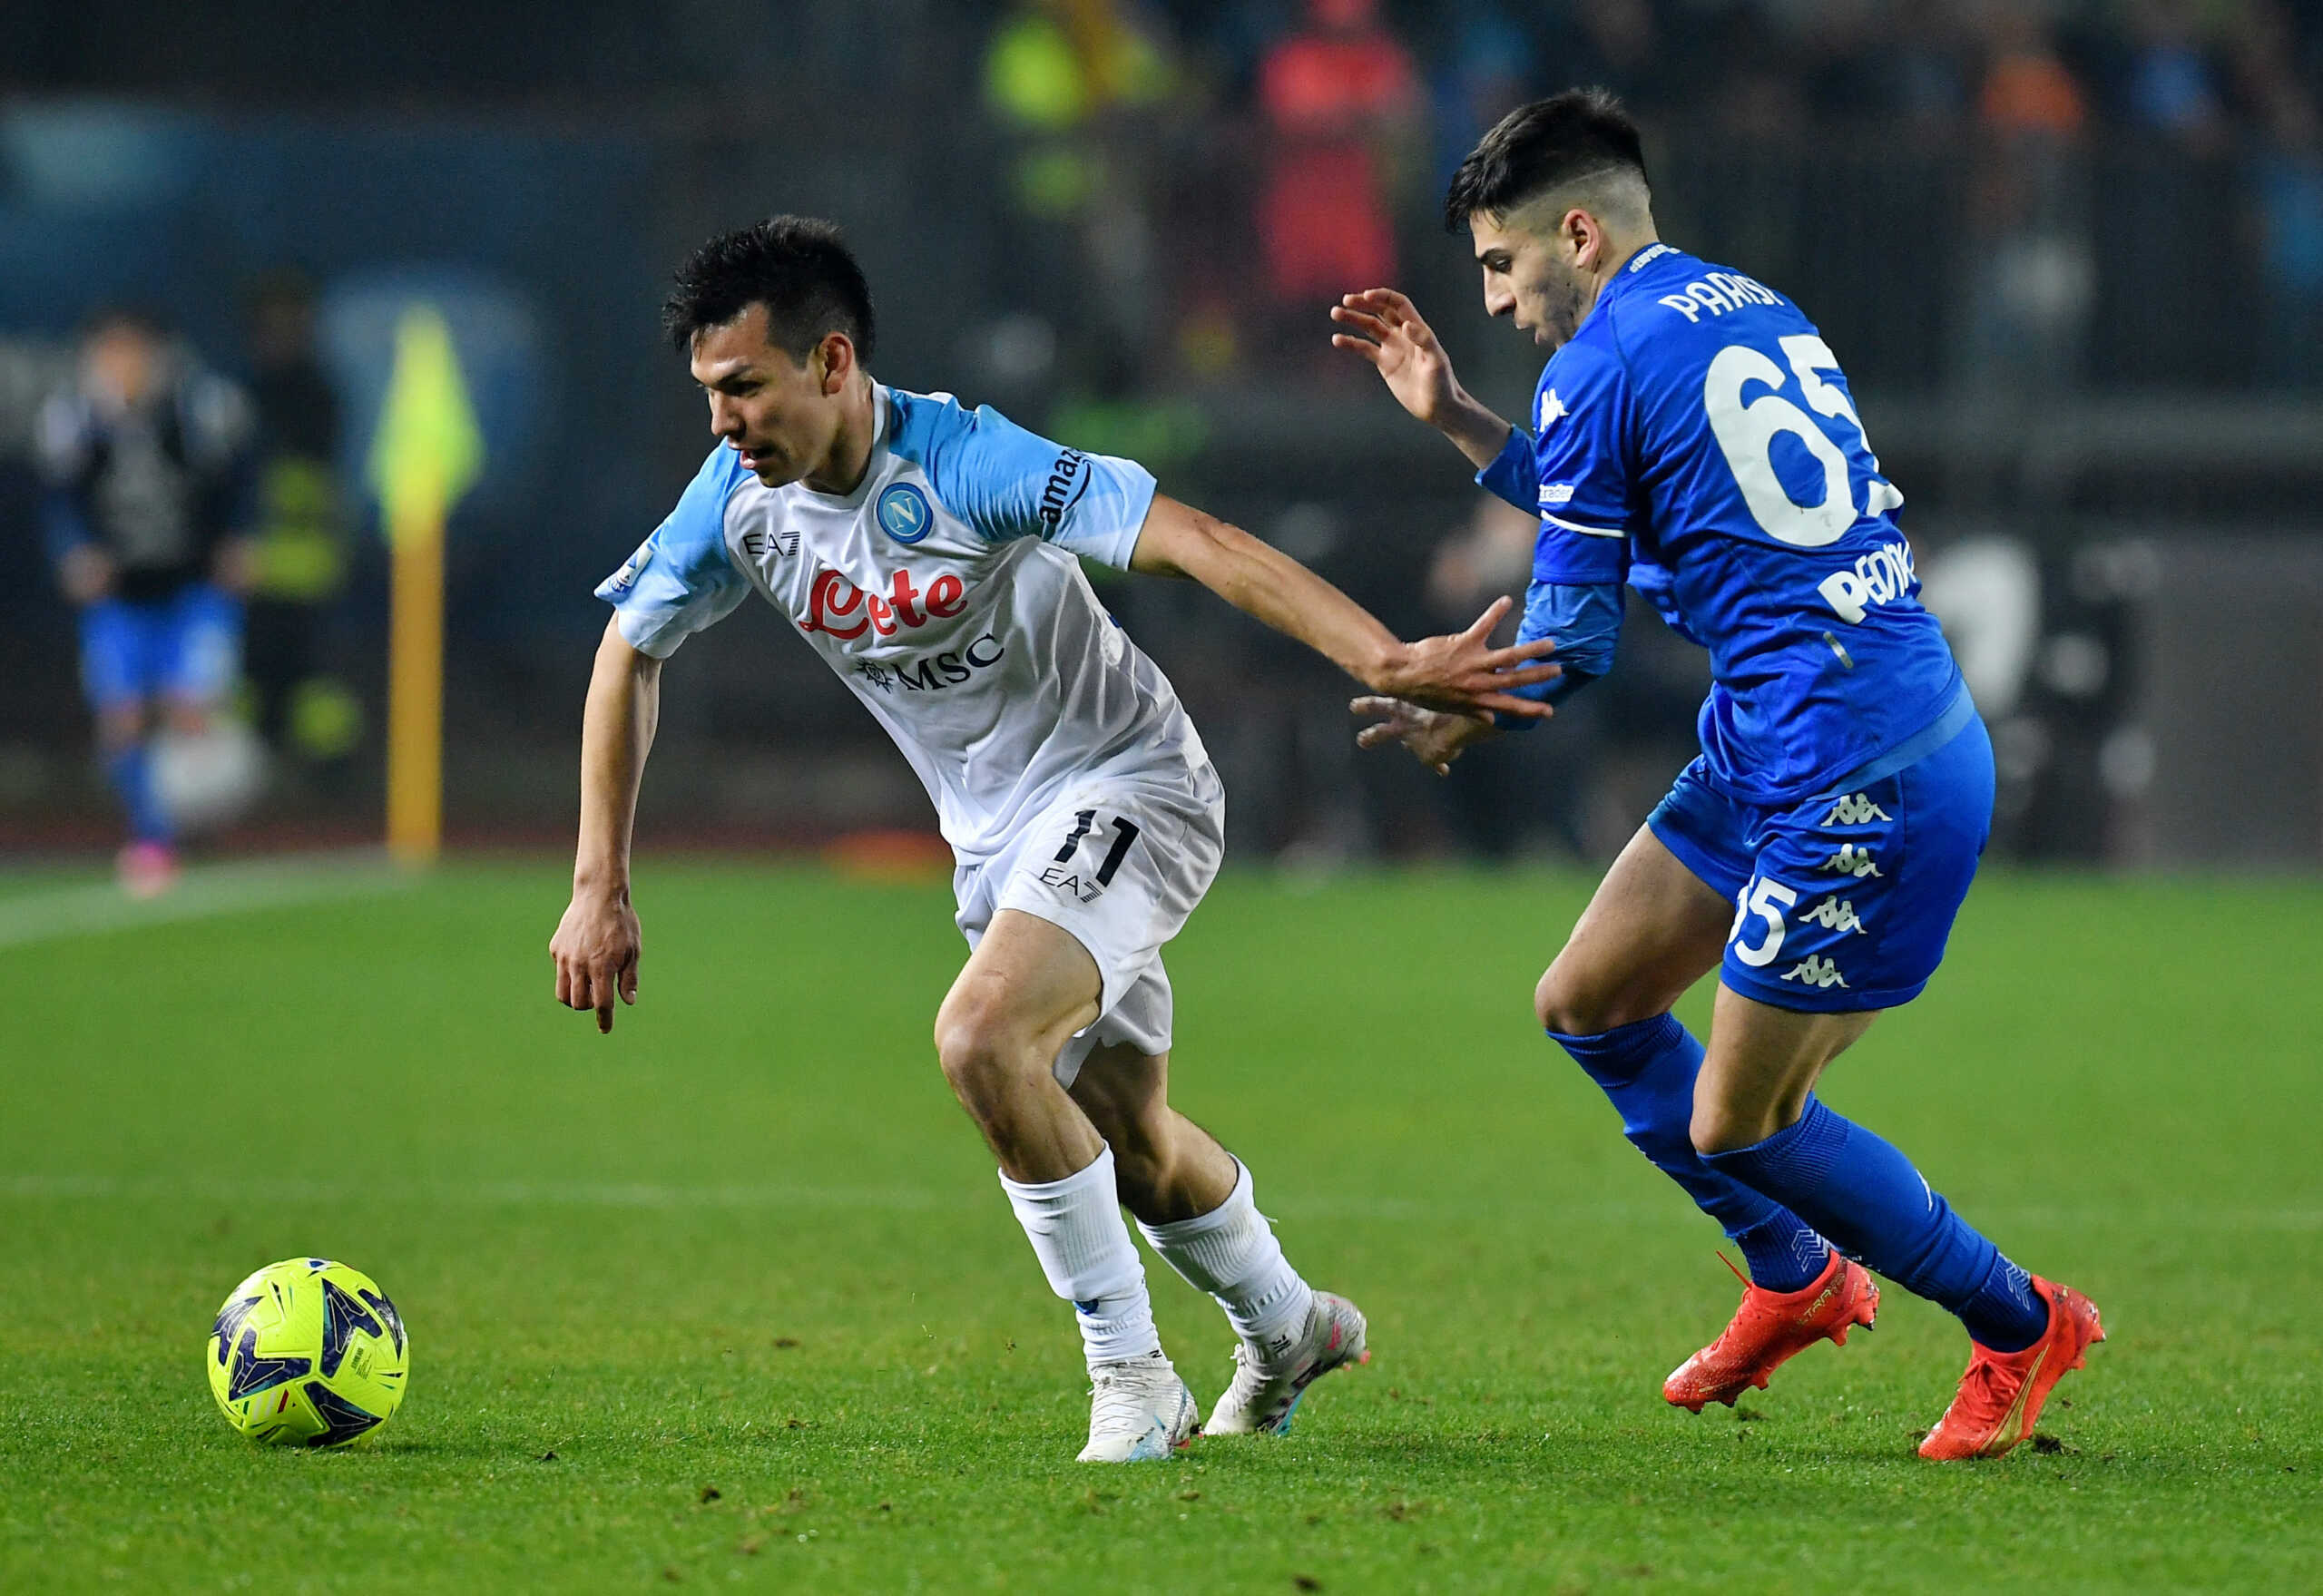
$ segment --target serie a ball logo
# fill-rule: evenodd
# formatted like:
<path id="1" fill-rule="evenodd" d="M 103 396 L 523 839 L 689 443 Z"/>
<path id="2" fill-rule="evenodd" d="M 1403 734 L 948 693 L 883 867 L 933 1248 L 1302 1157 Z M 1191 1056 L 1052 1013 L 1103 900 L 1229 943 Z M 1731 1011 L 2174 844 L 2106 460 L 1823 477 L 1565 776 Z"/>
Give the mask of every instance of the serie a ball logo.
<path id="1" fill-rule="evenodd" d="M 339 1445 L 374 1430 L 392 1415 L 403 1396 L 408 1367 L 405 1326 L 392 1303 L 370 1278 L 341 1263 L 317 1258 L 286 1259 L 255 1272 L 235 1288 L 217 1314 L 204 1357 L 211 1390 L 228 1421 L 239 1433 L 261 1443 L 320 1447 Z"/>

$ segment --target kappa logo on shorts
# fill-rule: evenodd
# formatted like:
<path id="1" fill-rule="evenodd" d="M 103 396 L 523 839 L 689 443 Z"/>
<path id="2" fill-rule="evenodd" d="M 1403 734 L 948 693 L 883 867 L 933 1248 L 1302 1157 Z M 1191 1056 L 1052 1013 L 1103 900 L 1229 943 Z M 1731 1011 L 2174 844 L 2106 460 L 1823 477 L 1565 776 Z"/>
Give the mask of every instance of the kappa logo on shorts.
<path id="1" fill-rule="evenodd" d="M 1866 928 L 1849 903 L 1833 895 L 1826 897 L 1813 908 L 1798 916 L 1801 923 L 1815 924 L 1835 931 L 1862 934 Z"/>
<path id="2" fill-rule="evenodd" d="M 1859 793 L 1840 798 L 1818 824 L 1823 827 L 1837 825 L 1861 825 L 1875 821 L 1888 822 L 1892 818 L 1865 795 Z"/>
<path id="3" fill-rule="evenodd" d="M 1819 869 L 1848 875 L 1857 878 L 1877 877 L 1881 874 L 1869 849 L 1848 842 L 1841 845 L 1830 858 L 1819 866 Z"/>
<path id="4" fill-rule="evenodd" d="M 1836 985 L 1845 990 L 1848 984 L 1833 961 L 1810 955 L 1780 978 L 1785 981 L 1799 981 L 1805 984 L 1823 989 Z"/>
<path id="5" fill-rule="evenodd" d="M 1076 811 L 1075 823 L 1050 864 L 1040 872 L 1040 882 L 1064 892 L 1084 904 L 1093 901 L 1113 879 L 1131 847 L 1141 835 L 1139 827 L 1124 817 L 1112 817 L 1113 841 L 1093 872 L 1084 878 L 1076 859 L 1082 842 L 1095 828 L 1096 810 Z"/>

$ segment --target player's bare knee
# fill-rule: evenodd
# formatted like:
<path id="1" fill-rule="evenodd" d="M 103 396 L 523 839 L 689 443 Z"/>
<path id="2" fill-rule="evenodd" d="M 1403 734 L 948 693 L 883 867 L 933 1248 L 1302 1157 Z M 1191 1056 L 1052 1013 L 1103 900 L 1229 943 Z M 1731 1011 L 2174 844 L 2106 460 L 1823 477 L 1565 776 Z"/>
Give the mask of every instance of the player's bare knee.
<path id="1" fill-rule="evenodd" d="M 1634 1018 L 1649 1018 L 1651 1014 L 1626 1015 L 1622 994 L 1612 984 L 1574 968 L 1562 956 L 1544 972 L 1534 989 L 1535 1017 L 1545 1031 L 1568 1035 L 1593 1035 L 1617 1027 Z"/>
<path id="2" fill-rule="evenodd" d="M 1696 1151 L 1703 1154 L 1729 1151 L 1756 1144 L 1772 1132 L 1766 1127 L 1764 1110 L 1744 1110 L 1740 1105 L 1697 1101 L 1689 1126 L 1690 1140 Z"/>
<path id="3" fill-rule="evenodd" d="M 1026 1072 L 1029 1049 L 1020 1028 L 987 1004 L 947 1002 L 938 1017 L 935 1038 L 939 1064 L 959 1102 L 980 1118 L 1013 1096 Z"/>

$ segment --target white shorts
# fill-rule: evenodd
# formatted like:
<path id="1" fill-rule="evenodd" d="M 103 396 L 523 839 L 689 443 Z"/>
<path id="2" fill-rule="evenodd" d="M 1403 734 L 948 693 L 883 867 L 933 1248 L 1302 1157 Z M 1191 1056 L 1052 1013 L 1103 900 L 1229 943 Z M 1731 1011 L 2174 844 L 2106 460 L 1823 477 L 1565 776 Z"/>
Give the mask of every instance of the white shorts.
<path id="1" fill-rule="evenodd" d="M 1159 949 L 1179 931 L 1218 873 L 1223 852 L 1224 794 L 1214 770 L 1205 764 L 1186 782 L 1162 776 L 1096 778 L 1073 788 L 1034 818 L 990 858 L 956 870 L 956 924 L 973 950 L 1000 908 L 1023 911 L 1066 930 L 1092 955 L 1103 983 L 1100 1018 L 1065 1044 L 1054 1068 L 1060 1083 L 1070 1087 L 1093 1047 L 1129 1043 L 1148 1055 L 1165 1053 L 1171 1045 L 1173 998 Z"/>

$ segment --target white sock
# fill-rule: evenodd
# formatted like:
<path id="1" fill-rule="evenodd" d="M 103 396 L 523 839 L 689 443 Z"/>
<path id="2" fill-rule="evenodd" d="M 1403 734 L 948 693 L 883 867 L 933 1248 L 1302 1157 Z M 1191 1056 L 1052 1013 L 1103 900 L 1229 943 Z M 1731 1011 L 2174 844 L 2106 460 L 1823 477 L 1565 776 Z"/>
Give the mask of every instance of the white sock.
<path id="1" fill-rule="evenodd" d="M 1238 1163 L 1238 1179 L 1228 1199 L 1211 1213 L 1160 1225 L 1139 1224 L 1153 1250 L 1190 1284 L 1214 1297 L 1240 1338 L 1268 1352 L 1283 1350 L 1274 1344 L 1300 1332 L 1313 1300 L 1312 1288 L 1289 1263 L 1269 1221 L 1255 1207 L 1250 1170 Z"/>
<path id="2" fill-rule="evenodd" d="M 1119 1208 L 1112 1154 L 1107 1146 L 1092 1164 L 1064 1180 L 1041 1184 L 1023 1184 L 1001 1174 L 1001 1182 L 1054 1293 L 1073 1304 L 1090 1366 L 1160 1353 L 1160 1343 L 1140 1259 Z"/>

